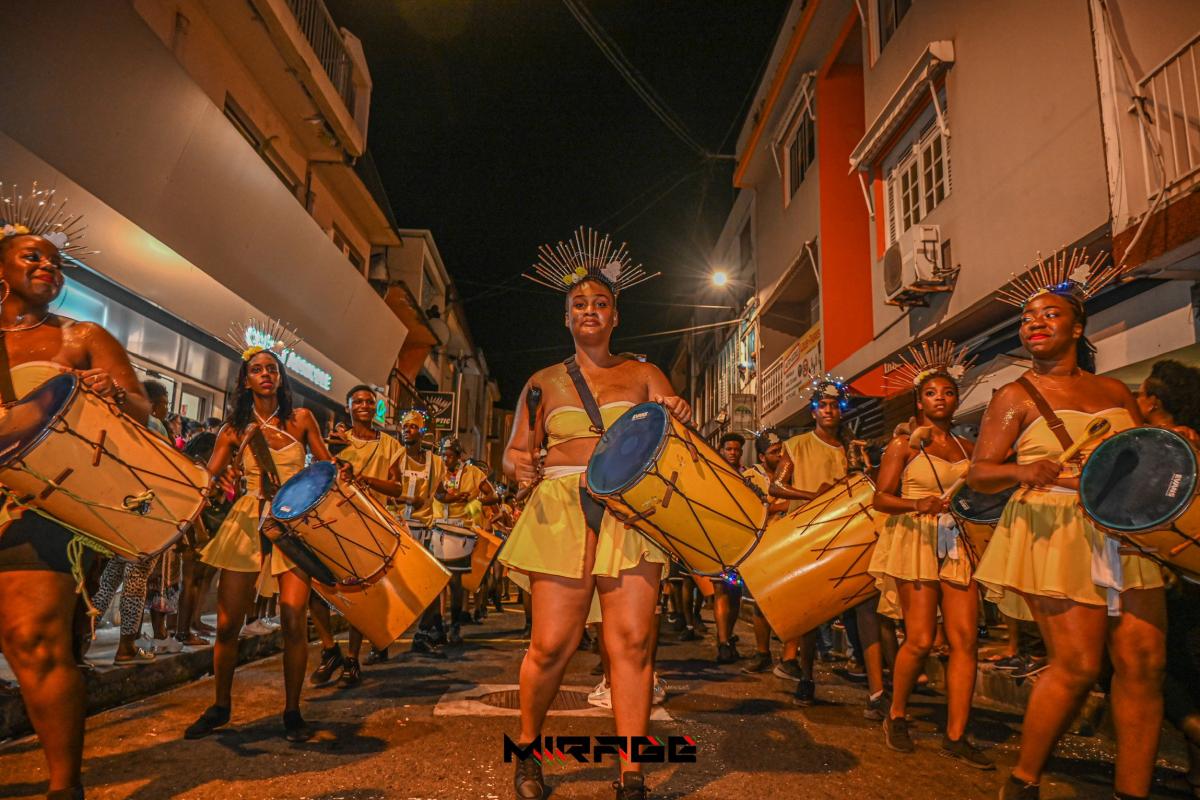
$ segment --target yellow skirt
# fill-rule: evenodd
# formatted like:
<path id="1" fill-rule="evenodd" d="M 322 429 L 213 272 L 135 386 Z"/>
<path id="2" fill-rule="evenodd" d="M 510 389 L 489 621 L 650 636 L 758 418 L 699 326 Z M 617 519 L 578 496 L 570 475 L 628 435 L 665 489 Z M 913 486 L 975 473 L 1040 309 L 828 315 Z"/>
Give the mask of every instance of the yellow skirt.
<path id="1" fill-rule="evenodd" d="M 1096 584 L 1092 574 L 1093 546 L 1102 547 L 1108 538 L 1090 522 L 1079 506 L 1077 493 L 1037 490 L 1019 491 L 1005 508 L 994 535 L 978 565 L 975 578 L 987 588 L 987 599 L 998 604 L 1003 613 L 1018 619 L 1032 620 L 1032 615 L 1018 593 L 1066 599 L 1089 605 L 1107 606 L 1106 588 Z M 1161 568 L 1143 556 L 1122 554 L 1120 558 L 1122 575 L 1121 590 L 1155 588 L 1164 586 Z"/>
<path id="2" fill-rule="evenodd" d="M 250 494 L 245 494 L 234 502 L 226 519 L 211 540 L 200 553 L 202 562 L 216 568 L 239 572 L 259 573 L 263 568 L 259 529 L 260 498 Z M 277 576 L 294 568 L 294 564 L 277 548 L 272 548 L 270 560 L 270 576 Z M 272 594 L 275 592 L 263 590 L 262 594 Z"/>
<path id="3" fill-rule="evenodd" d="M 583 578 L 587 528 L 580 497 L 580 474 L 543 479 L 534 491 L 499 556 L 500 562 L 513 570 L 579 579 Z M 643 560 L 667 566 L 668 558 L 662 550 L 639 532 L 625 526 L 605 511 L 597 537 L 595 561 L 590 574 L 617 578 L 621 572 L 635 567 Z"/>
<path id="4" fill-rule="evenodd" d="M 938 542 L 938 520 L 936 516 L 905 513 L 887 516 L 880 527 L 879 539 L 867 570 L 878 582 L 885 577 L 908 581 L 945 581 L 963 586 L 971 582 L 971 566 L 964 546 L 959 542 L 955 558 L 945 557 L 939 565 L 937 550 Z"/>
<path id="5" fill-rule="evenodd" d="M 899 621 L 903 616 L 899 600 L 896 578 L 873 571 L 877 559 L 886 561 L 890 538 L 886 537 L 884 530 L 888 517 L 880 517 L 880 521 L 877 526 L 877 540 L 873 551 L 871 560 L 868 564 L 868 571 L 875 579 L 875 583 L 880 593 L 877 609 L 877 613 Z"/>

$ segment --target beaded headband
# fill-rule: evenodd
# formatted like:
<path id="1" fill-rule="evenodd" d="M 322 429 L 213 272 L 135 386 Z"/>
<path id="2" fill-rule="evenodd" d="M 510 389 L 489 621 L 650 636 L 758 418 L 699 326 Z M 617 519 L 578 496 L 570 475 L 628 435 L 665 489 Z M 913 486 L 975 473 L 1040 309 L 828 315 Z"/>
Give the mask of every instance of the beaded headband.
<path id="1" fill-rule="evenodd" d="M 810 401 L 810 406 L 813 411 L 817 409 L 820 401 L 823 397 L 836 398 L 841 412 L 848 410 L 850 401 L 849 388 L 844 379 L 825 373 L 823 377 L 814 376 L 810 383 L 812 394 Z"/>

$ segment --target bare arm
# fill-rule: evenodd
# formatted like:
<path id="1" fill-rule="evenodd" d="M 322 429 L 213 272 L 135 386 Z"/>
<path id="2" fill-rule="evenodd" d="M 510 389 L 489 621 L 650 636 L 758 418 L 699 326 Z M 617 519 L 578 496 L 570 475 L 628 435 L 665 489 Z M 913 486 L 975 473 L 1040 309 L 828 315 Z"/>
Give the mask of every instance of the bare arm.
<path id="1" fill-rule="evenodd" d="M 90 323 L 76 323 L 74 326 L 87 354 L 89 368 L 81 372 L 81 379 L 84 385 L 104 398 L 112 396 L 118 387 L 124 390 L 126 396 L 122 410 L 143 425 L 147 424 L 150 413 L 150 403 L 124 349 L 110 333 L 101 326 Z"/>
<path id="2" fill-rule="evenodd" d="M 1005 462 L 1026 424 L 1033 420 L 1028 418 L 1030 401 L 1024 390 L 1014 383 L 1001 388 L 992 398 L 982 420 L 979 438 L 974 447 L 972 461 L 967 477 L 967 483 L 973 489 L 986 493 L 998 493 L 1019 483 L 1040 486 L 1051 484 L 1062 470 L 1058 462 L 1045 459 L 1025 465 Z"/>
<path id="3" fill-rule="evenodd" d="M 505 474 L 520 482 L 531 482 L 536 476 L 534 465 L 534 454 L 528 449 L 529 433 L 529 418 L 526 406 L 526 398 L 537 377 L 536 375 L 525 386 L 518 400 L 509 440 L 504 451 L 502 462 L 502 468 Z"/>
<path id="4" fill-rule="evenodd" d="M 796 489 L 790 485 L 790 480 L 794 471 L 795 465 L 786 446 L 783 449 L 781 461 L 769 488 L 769 497 L 797 501 L 807 501 L 813 499 L 817 494 Z"/>
<path id="5" fill-rule="evenodd" d="M 315 418 L 309 410 L 301 408 L 293 411 L 293 418 L 302 431 L 301 441 L 307 446 L 315 461 L 334 461 L 329 451 Z"/>

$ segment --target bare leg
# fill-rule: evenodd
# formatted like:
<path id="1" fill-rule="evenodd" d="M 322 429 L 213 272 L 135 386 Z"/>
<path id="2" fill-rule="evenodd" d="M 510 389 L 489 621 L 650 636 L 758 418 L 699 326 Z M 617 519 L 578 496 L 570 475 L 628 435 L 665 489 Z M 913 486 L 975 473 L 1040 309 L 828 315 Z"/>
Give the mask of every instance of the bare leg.
<path id="1" fill-rule="evenodd" d="M 1037 783 L 1056 742 L 1068 726 L 1099 675 L 1108 627 L 1106 607 L 1080 604 L 1073 601 L 1034 595 L 1024 595 L 1052 654 L 1049 665 L 1034 685 L 1023 722 L 1021 748 L 1018 762 L 1012 773 L 1015 778 L 1031 784 Z"/>
<path id="2" fill-rule="evenodd" d="M 800 637 L 798 641 L 798 655 L 801 667 L 807 680 L 814 680 L 815 659 L 817 639 L 819 634 L 818 630 L 814 629 Z"/>
<path id="3" fill-rule="evenodd" d="M 221 570 L 218 585 L 218 609 L 217 632 L 213 653 L 216 697 L 215 705 L 230 709 L 233 677 L 237 662 L 239 634 L 247 614 L 252 605 L 257 573 Z"/>
<path id="4" fill-rule="evenodd" d="M 781 661 L 793 660 L 798 658 L 799 650 L 804 637 L 791 639 L 784 641 L 780 657 Z M 809 649 L 808 668 L 812 668 L 813 654 L 815 654 L 815 634 Z"/>
<path id="5" fill-rule="evenodd" d="M 715 592 L 714 599 L 714 613 L 718 645 L 728 643 L 733 628 L 730 591 L 721 581 L 714 581 Z"/>
<path id="6" fill-rule="evenodd" d="M 329 606 L 315 593 L 310 592 L 308 596 L 308 605 L 314 627 L 320 639 L 323 648 L 329 650 L 335 647 L 336 643 L 332 631 L 331 611 Z"/>
<path id="7" fill-rule="evenodd" d="M 756 605 L 753 622 L 754 626 L 756 652 L 762 654 L 770 654 L 770 645 L 771 629 L 769 624 L 759 608 Z"/>
<path id="8" fill-rule="evenodd" d="M 946 736 L 956 742 L 965 732 L 971 707 L 977 671 L 977 652 L 979 601 L 979 589 L 973 581 L 965 587 L 945 582 L 941 583 L 943 626 L 950 651 L 947 675 L 947 717 Z"/>
<path id="9" fill-rule="evenodd" d="M 864 659 L 864 664 L 867 675 L 869 693 L 872 698 L 884 690 L 883 677 L 883 663 L 882 648 L 880 644 L 880 631 L 879 616 L 874 607 L 874 599 L 860 604 L 855 609 L 858 631 Z"/>
<path id="10" fill-rule="evenodd" d="M 363 634 L 356 628 L 350 625 L 348 639 L 348 645 L 346 657 L 350 659 L 357 660 L 359 656 L 363 639 Z"/>
<path id="11" fill-rule="evenodd" d="M 891 719 L 900 719 L 906 716 L 908 699 L 925 665 L 935 637 L 939 589 L 937 582 L 900 581 L 896 583 L 906 628 L 906 636 L 897 656 L 893 676 L 893 694 L 890 712 Z"/>
<path id="12" fill-rule="evenodd" d="M 596 577 L 605 622 L 602 632 L 609 652 L 612 680 L 611 697 L 617 735 L 622 738 L 647 735 L 653 682 L 652 645 L 652 628 L 657 621 L 654 611 L 662 568 L 660 564 L 643 561 L 634 568 L 624 571 L 617 577 Z M 641 764 L 621 764 L 622 772 L 641 771 Z"/>
<path id="13" fill-rule="evenodd" d="M 307 665 L 307 618 L 309 607 L 310 584 L 307 576 L 294 569 L 279 576 L 280 596 L 280 612 L 284 644 L 284 654 L 283 658 L 285 693 L 285 711 L 299 711 L 299 702 Z"/>
<path id="14" fill-rule="evenodd" d="M 1116 770 L 1114 786 L 1116 791 L 1138 796 L 1149 794 L 1163 715 L 1162 681 L 1165 669 L 1166 645 L 1166 625 L 1165 592 L 1161 589 L 1129 590 L 1122 593 L 1122 615 L 1109 624 L 1109 650 L 1114 669 L 1111 693 L 1112 711 L 1117 738 Z"/>
<path id="15" fill-rule="evenodd" d="M 897 640 L 895 620 L 876 613 L 876 619 L 879 627 L 881 651 L 883 662 L 886 668 L 894 669 L 899 648 Z"/>
<path id="16" fill-rule="evenodd" d="M 81 766 L 84 735 L 84 682 L 72 652 L 72 625 L 75 606 L 74 583 L 69 575 L 45 571 L 0 571 L 0 647 L 17 677 L 28 715 L 41 743 L 47 762 L 50 790 L 68 789 L 81 784 Z"/>

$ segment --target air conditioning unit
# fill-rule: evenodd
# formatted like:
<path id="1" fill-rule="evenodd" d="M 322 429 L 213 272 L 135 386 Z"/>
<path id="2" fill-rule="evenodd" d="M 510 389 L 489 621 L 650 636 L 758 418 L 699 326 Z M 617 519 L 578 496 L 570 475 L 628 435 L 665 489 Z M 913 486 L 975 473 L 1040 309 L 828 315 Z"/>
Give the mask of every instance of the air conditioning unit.
<path id="1" fill-rule="evenodd" d="M 944 291 L 946 282 L 941 261 L 941 242 L 940 227 L 936 225 L 914 225 L 899 236 L 896 242 L 885 252 L 883 264 L 883 277 L 884 291 L 888 302 L 894 304 L 909 304 L 905 301 L 932 291 Z"/>

